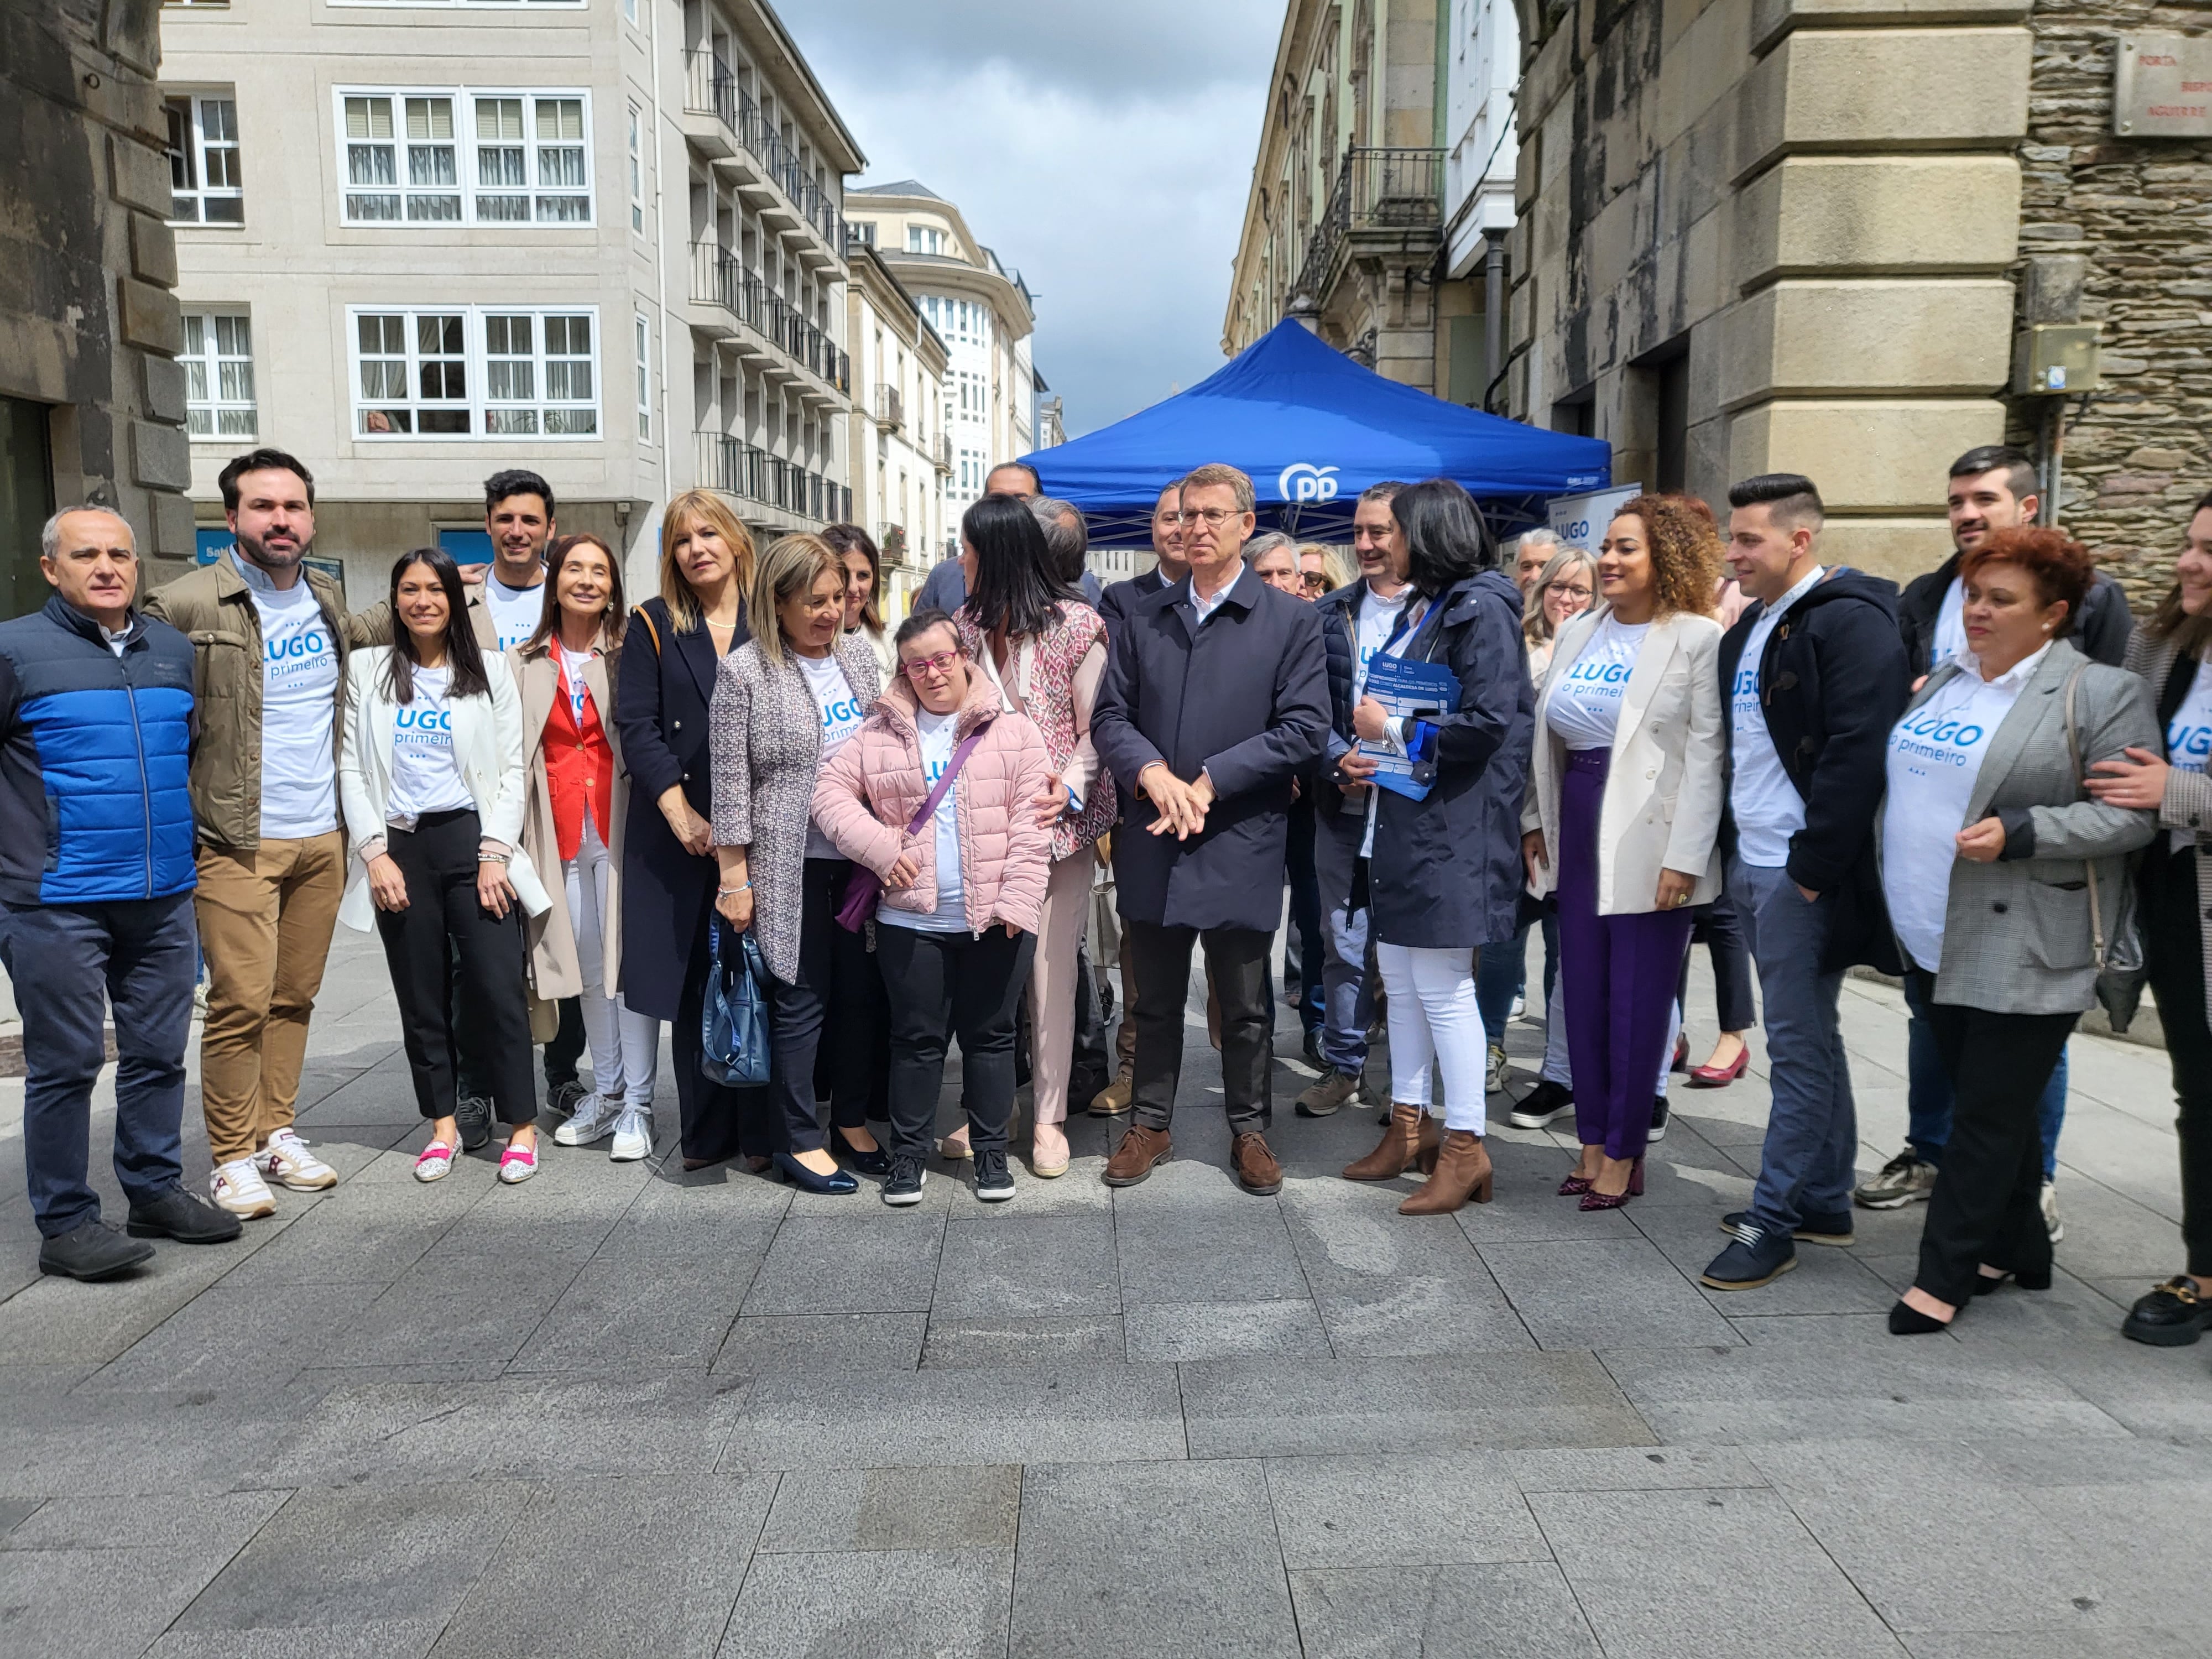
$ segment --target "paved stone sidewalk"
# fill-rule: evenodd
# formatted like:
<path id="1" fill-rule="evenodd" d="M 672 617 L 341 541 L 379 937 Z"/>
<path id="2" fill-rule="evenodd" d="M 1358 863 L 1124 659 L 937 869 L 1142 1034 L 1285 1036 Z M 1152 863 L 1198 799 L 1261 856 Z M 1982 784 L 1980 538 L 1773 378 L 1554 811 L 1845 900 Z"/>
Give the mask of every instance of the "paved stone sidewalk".
<path id="1" fill-rule="evenodd" d="M 2087 1036 L 2075 1040 L 2057 1285 L 1978 1301 L 1952 1336 L 1892 1340 L 1881 1316 L 1911 1271 L 1920 1212 L 1862 1216 L 1855 1249 L 1804 1249 L 1800 1269 L 1762 1292 L 1718 1296 L 1694 1284 L 1757 1160 L 1765 1082 L 1683 1095 L 1642 1201 L 1593 1217 L 1553 1196 L 1570 1137 L 1497 1131 L 1498 1201 L 1421 1222 L 1393 1213 L 1401 1193 L 1335 1178 L 1376 1134 L 1371 1113 L 1296 1120 L 1294 1061 L 1277 1072 L 1281 1197 L 1253 1200 L 1227 1179 L 1216 1064 L 1195 1029 L 1174 1160 L 1145 1186 L 1111 1194 L 1097 1180 L 1107 1132 L 1079 1121 L 1073 1172 L 992 1209 L 940 1172 L 917 1211 L 799 1196 L 756 1178 L 556 1149 L 532 1184 L 501 1190 L 482 1155 L 428 1189 L 408 1178 L 418 1130 L 380 958 L 346 935 L 319 1013 L 302 1127 L 346 1178 L 327 1196 L 288 1195 L 234 1247 L 163 1249 L 151 1273 L 107 1288 L 39 1279 L 21 1182 L 19 1082 L 0 1104 L 0 1655 L 290 1659 L 295 1656 L 1249 1656 L 1573 1655 L 2150 1659 L 2212 1652 L 2212 1612 L 2193 1589 L 2212 1547 L 2212 1346 L 2157 1352 L 2118 1338 L 2124 1303 L 2179 1265 L 2172 1109 L 2163 1055 Z M 1901 1142 L 1903 1018 L 1893 993 L 1853 982 L 1845 995 L 1869 1170 Z M 660 1152 L 671 1150 L 676 1109 L 663 1078 Z"/>

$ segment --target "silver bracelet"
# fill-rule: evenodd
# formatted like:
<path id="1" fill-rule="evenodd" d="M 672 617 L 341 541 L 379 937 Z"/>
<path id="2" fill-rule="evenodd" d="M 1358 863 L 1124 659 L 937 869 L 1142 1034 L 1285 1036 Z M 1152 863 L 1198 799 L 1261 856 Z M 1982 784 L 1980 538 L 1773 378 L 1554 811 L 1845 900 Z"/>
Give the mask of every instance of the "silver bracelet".
<path id="1" fill-rule="evenodd" d="M 726 896 L 750 890 L 752 884 L 749 881 L 736 887 L 717 887 L 717 896 Z"/>
<path id="2" fill-rule="evenodd" d="M 509 855 L 502 854 L 491 854 L 479 851 L 477 860 L 481 864 L 488 863 L 499 865 L 504 866 L 509 863 Z"/>

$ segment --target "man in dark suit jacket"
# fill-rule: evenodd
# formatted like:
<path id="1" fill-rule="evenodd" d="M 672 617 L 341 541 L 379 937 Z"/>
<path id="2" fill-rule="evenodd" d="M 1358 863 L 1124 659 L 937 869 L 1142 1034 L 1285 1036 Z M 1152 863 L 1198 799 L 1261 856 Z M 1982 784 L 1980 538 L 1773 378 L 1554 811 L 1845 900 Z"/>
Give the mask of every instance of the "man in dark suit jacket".
<path id="1" fill-rule="evenodd" d="M 1106 1167 L 1109 1185 L 1135 1185 L 1166 1157 L 1182 1049 L 1182 1003 L 1194 945 L 1201 940 L 1221 1007 L 1224 1074 L 1233 1171 L 1246 1190 L 1267 1195 L 1280 1189 L 1282 1170 L 1263 1139 L 1270 1118 L 1267 959 L 1279 919 L 1292 779 L 1320 758 L 1330 724 L 1321 626 L 1311 606 L 1264 583 L 1240 558 L 1255 522 L 1249 478 L 1228 465 L 1206 465 L 1183 479 L 1179 495 L 1186 576 L 1129 606 L 1116 632 L 1091 729 L 1099 754 L 1129 797 L 1115 859 L 1126 947 L 1147 991 L 1136 1010 L 1134 1122 Z"/>

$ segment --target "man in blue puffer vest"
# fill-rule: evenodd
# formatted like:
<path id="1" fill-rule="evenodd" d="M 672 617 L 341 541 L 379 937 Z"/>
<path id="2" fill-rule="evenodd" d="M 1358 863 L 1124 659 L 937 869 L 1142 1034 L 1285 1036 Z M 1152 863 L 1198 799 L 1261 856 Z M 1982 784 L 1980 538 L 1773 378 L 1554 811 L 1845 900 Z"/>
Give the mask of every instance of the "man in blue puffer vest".
<path id="1" fill-rule="evenodd" d="M 56 592 L 41 611 L 0 623 L 0 960 L 11 977 L 24 1033 L 26 1168 L 44 1272 L 94 1280 L 115 1277 L 153 1256 L 152 1237 L 209 1243 L 239 1237 L 239 1220 L 182 1189 L 180 1133 L 187 1040 L 197 968 L 192 812 L 187 786 L 194 709 L 193 648 L 175 629 L 134 612 L 138 571 L 131 526 L 109 509 L 88 506 L 56 514 L 41 532 L 41 570 Z M 90 1097 L 105 1059 L 104 1012 L 112 1004 L 118 1054 L 114 1170 L 129 1202 L 128 1237 L 101 1220 L 100 1199 L 88 1183 Z"/>

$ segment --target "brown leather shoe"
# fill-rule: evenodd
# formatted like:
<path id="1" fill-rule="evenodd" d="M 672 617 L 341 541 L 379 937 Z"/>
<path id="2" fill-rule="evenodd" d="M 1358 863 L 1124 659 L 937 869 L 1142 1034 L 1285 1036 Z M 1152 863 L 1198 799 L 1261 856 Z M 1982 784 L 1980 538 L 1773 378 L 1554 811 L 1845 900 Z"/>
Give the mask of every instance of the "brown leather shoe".
<path id="1" fill-rule="evenodd" d="M 1283 1182 L 1282 1167 L 1259 1132 L 1248 1132 L 1236 1135 L 1232 1142 L 1231 1158 L 1233 1174 L 1245 1190 L 1256 1195 L 1272 1195 L 1279 1192 Z"/>
<path id="2" fill-rule="evenodd" d="M 1462 1207 L 1471 1198 L 1478 1203 L 1488 1203 L 1492 1196 L 1493 1167 L 1481 1137 L 1466 1130 L 1445 1132 L 1433 1171 L 1427 1182 L 1398 1207 L 1402 1215 L 1445 1214 Z"/>
<path id="3" fill-rule="evenodd" d="M 1393 1180 L 1417 1164 L 1425 1175 L 1434 1164 L 1441 1137 L 1436 1121 L 1419 1106 L 1395 1103 L 1379 1144 L 1373 1152 L 1342 1170 L 1343 1177 L 1352 1181 L 1376 1182 Z"/>
<path id="4" fill-rule="evenodd" d="M 1169 1131 L 1137 1125 L 1128 1130 L 1108 1162 L 1103 1175 L 1104 1183 L 1111 1187 L 1127 1187 L 1140 1183 L 1149 1176 L 1154 1167 L 1171 1156 L 1171 1139 Z"/>

